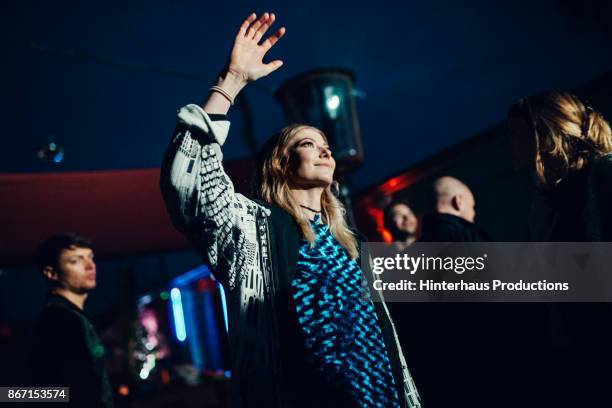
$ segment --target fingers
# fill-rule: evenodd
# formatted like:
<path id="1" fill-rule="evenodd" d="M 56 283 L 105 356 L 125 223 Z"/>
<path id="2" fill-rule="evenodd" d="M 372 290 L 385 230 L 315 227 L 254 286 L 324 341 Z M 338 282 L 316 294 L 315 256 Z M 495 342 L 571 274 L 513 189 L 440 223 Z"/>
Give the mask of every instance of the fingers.
<path id="1" fill-rule="evenodd" d="M 262 45 L 264 52 L 266 52 L 285 34 L 286 30 L 283 26 L 281 28 L 267 38 Z"/>
<path id="2" fill-rule="evenodd" d="M 253 38 L 258 44 L 261 39 L 265 33 L 273 23 L 275 20 L 275 14 L 271 13 L 268 17 L 258 29 L 255 33 Z"/>
<path id="3" fill-rule="evenodd" d="M 267 71 L 266 75 L 267 75 L 274 71 L 278 69 L 283 65 L 283 61 L 281 60 L 275 60 L 265 65 Z"/>
<path id="4" fill-rule="evenodd" d="M 257 14 L 253 13 L 247 17 L 241 25 L 239 31 L 237 35 L 237 37 L 241 37 L 245 35 L 247 31 L 248 28 L 251 24 L 256 19 L 256 15 Z"/>
<path id="5" fill-rule="evenodd" d="M 266 12 L 256 21 L 251 26 L 248 30 L 246 34 L 246 37 L 252 39 L 256 34 L 258 30 L 261 26 L 265 24 L 269 17 L 269 13 Z"/>

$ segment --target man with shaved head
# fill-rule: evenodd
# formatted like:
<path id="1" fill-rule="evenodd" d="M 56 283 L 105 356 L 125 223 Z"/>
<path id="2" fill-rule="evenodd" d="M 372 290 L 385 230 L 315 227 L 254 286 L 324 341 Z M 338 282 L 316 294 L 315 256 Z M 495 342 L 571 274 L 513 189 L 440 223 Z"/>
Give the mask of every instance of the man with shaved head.
<path id="1" fill-rule="evenodd" d="M 427 242 L 479 242 L 492 240 L 487 234 L 474 224 L 475 216 L 475 198 L 468 186 L 456 178 L 448 176 L 444 176 L 435 180 L 432 186 L 433 204 L 433 213 L 426 215 L 422 223 L 422 233 L 420 241 Z"/>
<path id="2" fill-rule="evenodd" d="M 499 356 L 497 344 L 502 344 L 500 340 L 492 343 L 484 341 L 500 330 L 499 325 L 505 326 L 505 318 L 499 316 L 500 308 L 481 303 L 428 303 L 418 309 L 412 303 L 409 310 L 404 310 L 403 315 L 418 316 L 418 325 L 427 335 L 420 339 L 415 339 L 402 345 L 406 349 L 415 348 L 421 351 L 420 355 L 411 360 L 424 385 L 420 387 L 424 399 L 429 399 L 433 406 L 449 406 L 452 402 L 452 395 L 458 395 L 471 386 L 471 382 L 476 378 L 486 392 L 471 395 L 472 406 L 489 406 L 485 402 L 501 383 L 487 373 L 499 371 Z M 424 216 L 422 223 L 422 233 L 419 242 L 476 242 L 491 241 L 490 237 L 475 224 L 475 198 L 468 186 L 458 179 L 445 175 L 435 180 L 431 187 L 430 213 Z M 444 390 L 447 395 L 443 395 L 436 390 Z M 440 353 L 440 350 L 448 350 L 448 353 Z"/>

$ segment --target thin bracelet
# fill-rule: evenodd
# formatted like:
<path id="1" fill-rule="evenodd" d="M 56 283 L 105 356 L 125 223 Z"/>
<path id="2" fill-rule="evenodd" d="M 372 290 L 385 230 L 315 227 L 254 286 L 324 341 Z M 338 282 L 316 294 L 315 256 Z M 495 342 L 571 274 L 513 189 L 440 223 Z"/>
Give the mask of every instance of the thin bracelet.
<path id="1" fill-rule="evenodd" d="M 232 98 L 230 94 L 222 88 L 219 86 L 215 85 L 210 88 L 210 91 L 215 92 L 217 92 L 224 96 L 230 103 L 232 105 L 234 105 L 234 98 Z"/>

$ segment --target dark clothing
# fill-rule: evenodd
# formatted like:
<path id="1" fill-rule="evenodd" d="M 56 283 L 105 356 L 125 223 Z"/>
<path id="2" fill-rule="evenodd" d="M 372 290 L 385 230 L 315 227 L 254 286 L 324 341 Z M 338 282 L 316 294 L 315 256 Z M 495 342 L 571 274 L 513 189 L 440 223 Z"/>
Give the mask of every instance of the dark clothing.
<path id="1" fill-rule="evenodd" d="M 599 241 L 612 242 L 612 154 L 608 154 L 598 159 L 592 170 L 589 183 L 593 192 L 594 202 L 594 206 L 598 214 L 600 225 L 598 229 L 599 235 Z"/>
<path id="2" fill-rule="evenodd" d="M 612 306 L 608 303 L 425 303 L 421 304 L 391 304 L 402 344 L 423 398 L 434 407 L 454 406 L 459 397 L 461 406 L 479 407 L 532 406 L 603 406 L 609 399 L 608 386 L 612 380 L 609 369 L 612 365 Z M 573 242 L 612 241 L 612 154 L 599 159 L 591 168 L 566 176 L 551 193 L 538 192 L 530 216 L 531 240 L 545 242 Z M 472 225 L 456 217 L 439 215 L 423 220 L 423 241 L 460 242 L 485 241 Z M 405 321 L 420 326 L 420 336 L 409 337 L 409 326 L 397 315 L 406 316 Z"/>
<path id="3" fill-rule="evenodd" d="M 255 201 L 235 192 L 232 182 L 223 169 L 221 148 L 229 130 L 229 122 L 218 115 L 210 116 L 197 105 L 191 104 L 179 110 L 179 123 L 162 165 L 161 188 L 174 225 L 187 236 L 220 283 L 226 288 L 232 373 L 230 386 L 232 407 L 308 407 L 341 406 L 333 400 L 337 390 L 314 373 L 310 373 L 303 359 L 306 354 L 303 339 L 300 334 L 291 284 L 296 274 L 302 233 L 292 215 L 278 207 Z M 395 331 L 384 303 L 376 301 L 374 305 L 402 407 L 420 408 L 419 397 L 403 357 Z"/>
<path id="4" fill-rule="evenodd" d="M 399 408 L 398 396 L 378 319 L 374 307 L 362 282 L 363 275 L 358 260 L 351 259 L 346 251 L 333 236 L 328 226 L 320 221 L 320 214 L 309 222 L 317 238 L 313 245 L 303 238 L 301 247 L 297 271 L 292 285 L 297 315 L 308 354 L 307 359 L 313 369 L 320 373 L 324 381 L 345 389 L 349 397 L 347 401 L 366 407 L 379 406 Z"/>
<path id="5" fill-rule="evenodd" d="M 537 351 L 546 334 L 544 328 L 545 319 L 542 310 L 537 319 L 532 309 L 523 305 L 496 303 L 431 302 L 427 303 L 390 303 L 390 309 L 397 326 L 402 346 L 411 362 L 416 380 L 424 400 L 434 407 L 467 406 L 471 407 L 534 406 L 527 396 L 531 394 L 533 366 L 537 365 Z M 425 216 L 422 222 L 422 234 L 419 242 L 465 243 L 493 241 L 491 237 L 480 227 L 454 215 L 437 213 Z M 418 336 L 410 332 L 413 327 L 419 327 Z"/>
<path id="6" fill-rule="evenodd" d="M 608 303 L 546 303 L 552 342 L 548 351 L 550 362 L 550 372 L 548 384 L 549 389 L 561 389 L 568 390 L 562 401 L 568 405 L 572 403 L 584 406 L 592 406 L 608 398 L 608 385 L 612 380 L 609 368 L 612 364 L 612 306 Z M 585 242 L 612 241 L 612 153 L 596 159 L 592 165 L 566 175 L 551 191 L 536 191 L 530 214 L 529 223 L 532 241 L 555 242 Z M 577 375 L 565 375 L 569 372 L 581 374 Z"/>
<path id="7" fill-rule="evenodd" d="M 347 391 L 325 382 L 321 378 L 320 373 L 313 371 L 305 357 L 308 355 L 299 326 L 292 286 L 297 270 L 302 237 L 297 224 L 291 215 L 277 206 L 260 202 L 270 210 L 270 241 L 272 252 L 279 255 L 271 258 L 273 270 L 278 271 L 273 275 L 279 292 L 277 308 L 285 312 L 277 314 L 279 331 L 282 379 L 284 394 L 283 399 L 285 406 L 300 407 L 351 407 L 345 403 L 349 398 L 343 394 Z M 391 365 L 391 369 L 398 392 L 401 406 L 415 406 L 417 401 L 405 402 L 402 390 L 402 364 L 399 351 L 396 346 L 395 336 L 392 323 L 386 316 L 383 303 L 376 300 L 373 304 L 379 320 L 386 350 Z M 360 243 L 366 239 L 363 235 L 355 231 Z M 308 390 L 317 390 L 309 393 Z"/>
<path id="8" fill-rule="evenodd" d="M 69 386 L 70 406 L 75 407 L 108 408 L 113 406 L 112 391 L 104 366 L 104 347 L 88 318 L 78 307 L 62 296 L 55 295 L 50 296 L 40 316 L 31 356 L 32 376 L 33 384 L 39 386 Z"/>
<path id="9" fill-rule="evenodd" d="M 491 237 L 478 226 L 454 215 L 448 214 L 435 213 L 427 215 L 422 219 L 422 233 L 419 242 L 483 242 L 492 241 Z"/>
<path id="10" fill-rule="evenodd" d="M 537 190 L 531 209 L 529 222 L 532 241 L 551 242 L 585 242 L 612 241 L 612 153 L 598 159 L 593 165 L 567 175 L 558 183 L 552 191 Z"/>

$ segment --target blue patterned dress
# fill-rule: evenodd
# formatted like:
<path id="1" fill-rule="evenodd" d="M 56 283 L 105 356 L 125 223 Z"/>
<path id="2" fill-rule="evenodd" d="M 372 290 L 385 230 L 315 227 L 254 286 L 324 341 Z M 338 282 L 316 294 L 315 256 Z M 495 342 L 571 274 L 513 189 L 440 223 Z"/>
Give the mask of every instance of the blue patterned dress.
<path id="1" fill-rule="evenodd" d="M 334 238 L 327 225 L 321 223 L 318 215 L 310 222 L 317 238 L 313 247 L 305 240 L 301 244 L 296 274 L 292 286 L 298 320 L 307 351 L 307 362 L 316 372 L 321 374 L 323 381 L 346 391 L 357 407 L 399 407 L 398 396 L 378 319 L 368 293 L 362 284 L 362 276 L 360 267 L 356 260 L 351 260 L 345 250 Z"/>

